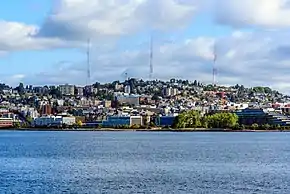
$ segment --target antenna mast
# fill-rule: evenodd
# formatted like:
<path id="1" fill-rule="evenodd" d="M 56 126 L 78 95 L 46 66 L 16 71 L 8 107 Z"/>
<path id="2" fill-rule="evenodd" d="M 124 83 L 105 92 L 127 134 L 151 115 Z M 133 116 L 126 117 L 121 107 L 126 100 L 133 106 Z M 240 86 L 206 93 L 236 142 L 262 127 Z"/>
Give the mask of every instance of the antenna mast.
<path id="1" fill-rule="evenodd" d="M 88 39 L 87 42 L 87 78 L 86 85 L 89 85 L 90 83 L 91 74 L 90 69 L 90 39 Z"/>
<path id="2" fill-rule="evenodd" d="M 150 42 L 150 60 L 149 58 L 150 62 L 149 60 L 150 68 L 149 79 L 151 80 L 153 76 L 153 37 L 151 33 Z"/>
<path id="3" fill-rule="evenodd" d="M 216 64 L 217 58 L 217 54 L 216 41 L 214 42 L 213 55 L 213 66 L 212 70 L 213 80 L 213 84 L 212 82 L 213 86 L 216 86 L 216 79 L 217 71 Z"/>
<path id="4" fill-rule="evenodd" d="M 125 81 L 129 80 L 128 79 L 128 73 L 126 71 L 125 76 Z"/>

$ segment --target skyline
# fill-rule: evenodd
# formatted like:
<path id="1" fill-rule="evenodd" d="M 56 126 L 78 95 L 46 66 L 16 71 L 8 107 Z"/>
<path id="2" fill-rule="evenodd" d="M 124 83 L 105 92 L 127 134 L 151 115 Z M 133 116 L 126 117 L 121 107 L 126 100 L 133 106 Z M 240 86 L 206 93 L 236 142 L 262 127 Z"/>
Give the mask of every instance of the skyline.
<path id="1" fill-rule="evenodd" d="M 217 73 L 216 80 L 218 84 L 232 85 L 237 83 L 249 86 L 259 85 L 268 86 L 287 93 L 290 87 L 287 76 L 290 71 L 290 44 L 286 42 L 290 37 L 290 13 L 289 0 L 228 0 L 208 0 L 204 1 L 166 0 L 113 0 L 109 1 L 83 0 L 44 0 L 40 2 L 36 0 L 29 0 L 22 2 L 11 0 L 6 2 L 2 2 L 0 8 L 0 26 L 2 30 L 0 37 L 0 82 L 4 82 L 10 85 L 18 85 L 20 81 L 25 84 L 44 85 L 70 83 L 80 85 L 85 85 L 87 77 L 86 46 L 88 38 L 91 43 L 90 57 L 91 77 L 92 82 L 104 82 L 116 80 L 124 80 L 124 72 L 130 77 L 148 79 L 150 71 L 150 37 L 152 33 L 154 38 L 153 55 L 154 72 L 152 76 L 155 79 L 167 79 L 171 78 L 197 80 L 208 83 L 212 83 L 213 46 L 216 41 L 217 59 L 216 63 Z"/>

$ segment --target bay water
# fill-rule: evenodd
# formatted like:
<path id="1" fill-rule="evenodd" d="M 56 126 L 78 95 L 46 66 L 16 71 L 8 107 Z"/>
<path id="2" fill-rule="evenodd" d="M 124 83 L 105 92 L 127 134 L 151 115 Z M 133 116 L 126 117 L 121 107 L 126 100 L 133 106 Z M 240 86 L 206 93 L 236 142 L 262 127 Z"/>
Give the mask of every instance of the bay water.
<path id="1" fill-rule="evenodd" d="M 219 193 L 223 194 L 230 193 L 275 193 L 282 194 L 290 193 L 290 133 L 280 132 L 251 133 L 199 132 L 99 132 L 54 132 L 0 131 L 0 193 L 107 193 L 195 193 Z"/>

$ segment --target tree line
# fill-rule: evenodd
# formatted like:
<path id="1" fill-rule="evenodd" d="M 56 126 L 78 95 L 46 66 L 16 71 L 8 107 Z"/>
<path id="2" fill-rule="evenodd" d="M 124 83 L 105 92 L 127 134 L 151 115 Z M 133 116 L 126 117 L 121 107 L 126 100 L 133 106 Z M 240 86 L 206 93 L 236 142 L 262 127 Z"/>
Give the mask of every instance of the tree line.
<path id="1" fill-rule="evenodd" d="M 185 129 L 216 128 L 228 129 L 237 130 L 290 130 L 290 126 L 284 126 L 267 124 L 260 124 L 254 123 L 251 125 L 246 125 L 239 123 L 239 119 L 237 115 L 234 113 L 221 113 L 209 114 L 207 115 L 202 113 L 198 111 L 190 110 L 191 111 L 186 111 L 178 115 L 175 119 L 174 123 L 171 127 L 175 129 Z"/>
<path id="2" fill-rule="evenodd" d="M 202 115 L 201 112 L 192 110 L 191 111 L 187 111 L 182 113 L 177 116 L 172 127 L 175 128 L 179 129 L 186 128 L 234 128 L 238 123 L 238 117 L 236 114 L 232 113 L 217 113 L 209 115 Z"/>

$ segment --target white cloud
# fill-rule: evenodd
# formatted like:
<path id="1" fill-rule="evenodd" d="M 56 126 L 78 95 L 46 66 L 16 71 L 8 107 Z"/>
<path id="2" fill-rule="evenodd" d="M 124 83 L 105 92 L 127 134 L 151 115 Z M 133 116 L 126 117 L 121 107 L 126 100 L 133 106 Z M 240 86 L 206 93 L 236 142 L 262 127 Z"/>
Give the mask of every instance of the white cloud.
<path id="1" fill-rule="evenodd" d="M 60 0 L 60 2 L 55 8 L 52 14 L 47 19 L 43 26 L 40 28 L 39 36 L 46 37 L 59 37 L 65 39 L 86 39 L 89 37 L 94 37 L 115 36 L 126 35 L 148 29 L 172 29 L 182 26 L 191 21 L 194 14 L 197 8 L 195 3 L 196 1 L 184 2 L 176 0 L 94 0 Z"/>
<path id="2" fill-rule="evenodd" d="M 56 38 L 37 38 L 37 39 L 33 37 L 38 31 L 38 27 L 33 25 L 29 25 L 22 23 L 14 22 L 10 22 L 2 20 L 0 20 L 0 27 L 1 31 L 0 38 L 0 54 L 13 51 L 32 50 L 44 49 L 52 47 L 63 46 L 67 44 L 62 41 Z"/>
<path id="3" fill-rule="evenodd" d="M 0 55 L 12 51 L 43 49 L 47 48 L 80 46 L 80 42 L 90 37 L 106 41 L 119 39 L 124 36 L 153 29 L 168 31 L 173 30 L 187 25 L 198 12 L 198 9 L 208 9 L 210 0 L 205 1 L 201 4 L 198 0 L 191 1 L 180 0 L 67 0 L 60 0 L 42 26 L 37 26 L 14 22 L 0 21 L 1 32 L 0 37 Z M 217 81 L 222 84 L 269 85 L 284 91 L 290 90 L 290 84 L 287 84 L 290 66 L 290 46 L 287 42 L 290 36 L 286 30 L 265 31 L 265 29 L 290 26 L 290 15 L 289 0 L 218 0 L 216 6 L 215 17 L 219 23 L 237 27 L 257 26 L 262 28 L 259 32 L 252 32 L 236 31 L 217 40 L 218 59 L 217 63 L 218 71 Z M 173 77 L 211 82 L 212 77 L 211 73 L 213 53 L 212 53 L 214 37 L 191 37 L 182 41 L 169 42 L 155 45 L 154 50 L 154 78 L 168 79 Z M 138 48 L 120 51 L 120 47 L 115 50 L 107 44 L 108 50 L 98 54 L 92 60 L 92 81 L 110 81 L 124 78 L 124 72 L 133 77 L 147 78 L 149 73 L 149 51 L 143 48 Z M 20 82 L 42 84 L 58 84 L 63 83 L 86 84 L 86 62 L 73 63 L 61 63 L 46 72 L 34 73 L 26 75 L 3 76 L 3 81 L 13 84 Z"/>
<path id="4" fill-rule="evenodd" d="M 270 86 L 288 93 L 288 89 L 290 89 L 290 84 L 287 84 L 290 71 L 290 45 L 283 40 L 290 38 L 286 31 L 272 32 L 264 31 L 266 32 L 248 33 L 240 32 L 238 37 L 235 32 L 229 36 L 225 36 L 217 40 L 218 60 L 217 62 L 218 72 L 217 80 L 219 84 L 243 84 L 247 86 L 261 85 Z M 181 42 L 170 43 L 166 43 L 159 45 L 155 45 L 154 60 L 154 77 L 160 79 L 169 79 L 173 77 L 192 80 L 197 79 L 209 83 L 212 81 L 212 50 L 214 39 L 209 37 L 199 37 L 197 38 L 187 39 Z M 149 72 L 149 50 L 138 49 L 118 52 L 110 52 L 100 55 L 92 61 L 91 69 L 92 75 L 92 81 L 111 81 L 117 79 L 124 79 L 124 72 L 128 72 L 128 76 L 147 79 Z M 85 61 L 74 64 L 64 63 L 46 72 L 32 75 L 28 75 L 22 79 L 26 83 L 51 84 L 71 83 L 83 85 L 86 81 L 86 68 Z"/>
<path id="5" fill-rule="evenodd" d="M 220 23 L 237 27 L 254 26 L 258 26 L 270 28 L 285 27 L 290 27 L 290 0 L 217 0 L 214 5 L 216 10 L 216 20 Z"/>

